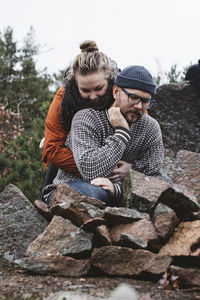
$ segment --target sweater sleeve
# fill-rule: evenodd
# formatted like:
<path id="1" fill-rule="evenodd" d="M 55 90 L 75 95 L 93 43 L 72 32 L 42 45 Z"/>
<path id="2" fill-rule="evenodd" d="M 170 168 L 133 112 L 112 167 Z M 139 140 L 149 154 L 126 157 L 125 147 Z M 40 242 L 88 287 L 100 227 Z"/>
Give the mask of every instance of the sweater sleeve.
<path id="1" fill-rule="evenodd" d="M 60 114 L 61 110 L 61 103 L 64 91 L 64 87 L 61 87 L 58 91 L 51 104 L 48 112 L 45 124 L 45 140 L 42 155 L 42 162 L 49 162 L 53 165 L 75 175 L 81 175 L 78 171 L 73 157 L 73 153 L 65 147 L 65 143 L 67 135 L 59 119 Z"/>
<path id="2" fill-rule="evenodd" d="M 145 149 L 144 150 L 138 158 L 132 163 L 132 167 L 133 169 L 145 174 L 149 176 L 151 176 L 162 179 L 163 160 L 164 158 L 164 148 L 162 138 L 161 130 L 159 125 L 157 121 L 155 120 L 154 120 L 151 125 L 148 134 L 148 139 L 146 139 Z"/>
<path id="3" fill-rule="evenodd" d="M 77 113 L 74 117 L 72 123 L 71 137 L 72 147 L 76 164 L 82 176 L 86 181 L 90 181 L 95 178 L 100 177 L 105 177 L 109 176 L 112 172 L 121 158 L 128 142 L 130 138 L 130 131 L 122 127 L 117 127 L 112 135 L 110 135 L 104 140 L 102 137 L 102 128 L 103 124 L 98 122 L 95 115 L 93 110 L 84 110 Z"/>

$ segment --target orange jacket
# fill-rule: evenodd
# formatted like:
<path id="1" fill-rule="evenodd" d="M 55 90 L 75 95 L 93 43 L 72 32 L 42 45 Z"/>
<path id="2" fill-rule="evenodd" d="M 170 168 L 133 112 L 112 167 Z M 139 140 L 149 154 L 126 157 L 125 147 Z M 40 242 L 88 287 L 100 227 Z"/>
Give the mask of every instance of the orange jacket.
<path id="1" fill-rule="evenodd" d="M 73 157 L 73 153 L 68 149 L 65 146 L 66 139 L 68 132 L 65 131 L 59 119 L 60 114 L 61 110 L 61 103 L 64 91 L 64 87 L 61 87 L 57 92 L 50 106 L 45 123 L 45 139 L 42 154 L 42 160 L 44 163 L 44 168 L 46 168 L 48 162 L 64 170 L 74 174 L 81 176 L 77 168 Z"/>

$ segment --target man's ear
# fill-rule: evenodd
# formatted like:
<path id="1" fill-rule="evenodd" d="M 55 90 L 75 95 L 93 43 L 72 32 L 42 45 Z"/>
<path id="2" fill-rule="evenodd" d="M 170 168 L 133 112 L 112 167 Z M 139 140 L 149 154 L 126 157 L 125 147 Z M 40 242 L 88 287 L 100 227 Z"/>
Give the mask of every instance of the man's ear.
<path id="1" fill-rule="evenodd" d="M 114 85 L 113 88 L 113 98 L 116 100 L 118 96 L 119 92 L 119 87 L 116 85 Z"/>

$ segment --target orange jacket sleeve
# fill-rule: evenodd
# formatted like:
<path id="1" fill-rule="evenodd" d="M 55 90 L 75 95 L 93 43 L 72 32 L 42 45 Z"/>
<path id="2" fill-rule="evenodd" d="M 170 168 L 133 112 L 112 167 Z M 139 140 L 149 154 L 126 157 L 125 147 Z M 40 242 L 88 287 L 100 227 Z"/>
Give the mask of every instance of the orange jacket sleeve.
<path id="1" fill-rule="evenodd" d="M 61 87 L 58 91 L 53 100 L 50 106 L 45 123 L 45 139 L 42 154 L 42 161 L 47 164 L 49 162 L 54 165 L 68 172 L 78 175 L 80 174 L 77 168 L 73 157 L 73 153 L 65 147 L 65 143 L 66 139 L 68 133 L 64 129 L 59 119 L 61 110 L 61 103 L 64 91 L 64 87 Z"/>

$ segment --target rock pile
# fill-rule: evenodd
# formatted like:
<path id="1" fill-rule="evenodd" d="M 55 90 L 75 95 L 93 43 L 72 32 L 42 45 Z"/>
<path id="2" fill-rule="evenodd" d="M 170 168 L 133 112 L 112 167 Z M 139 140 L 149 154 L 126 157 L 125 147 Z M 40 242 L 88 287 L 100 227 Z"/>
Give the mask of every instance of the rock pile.
<path id="1" fill-rule="evenodd" d="M 143 276 L 151 278 L 160 278 L 165 274 L 165 283 L 171 278 L 176 278 L 179 285 L 194 286 L 200 286 L 200 196 L 199 188 L 200 176 L 200 154 L 182 150 L 178 152 L 171 166 L 169 181 L 156 179 L 131 170 L 123 183 L 123 195 L 121 207 L 105 207 L 104 203 L 71 190 L 67 185 L 58 185 L 55 195 L 49 208 L 43 202 L 35 200 L 35 209 L 18 188 L 10 183 L 0 195 L 1 214 L 0 219 L 1 224 L 0 235 L 0 258 L 10 262 L 34 273 L 76 277 L 106 274 L 114 276 Z"/>
<path id="2" fill-rule="evenodd" d="M 5 235 L 10 233 L 6 250 L 5 236 L 1 241 L 0 249 L 3 257 L 8 260 L 8 256 L 13 263 L 25 269 L 38 274 L 47 274 L 78 277 L 105 274 L 115 276 L 143 276 L 151 278 L 159 278 L 167 272 L 168 276 L 175 276 L 180 284 L 200 286 L 200 229 L 200 204 L 199 186 L 200 176 L 198 164 L 200 154 L 184 151 L 179 151 L 173 169 L 173 183 L 153 178 L 131 170 L 123 183 L 123 196 L 121 207 L 105 207 L 104 203 L 71 190 L 67 185 L 58 185 L 50 208 L 40 201 L 35 201 L 36 209 L 45 217 L 46 221 L 37 216 L 38 220 L 44 220 L 38 224 L 33 218 L 38 213 L 14 185 L 9 184 L 1 195 L 1 213 L 3 214 Z M 25 229 L 23 234 L 19 230 L 11 232 L 11 221 L 8 217 L 8 205 L 12 212 L 12 216 L 18 215 L 17 225 Z M 24 243 L 21 235 L 27 236 L 32 232 L 32 236 Z M 35 223 L 34 232 L 26 229 L 31 227 Z M 25 212 L 30 215 L 25 218 Z M 10 246 L 11 239 L 14 246 Z M 189 177 L 194 179 L 188 182 Z"/>
<path id="3" fill-rule="evenodd" d="M 24 268 L 40 274 L 46 274 L 50 273 L 69 276 L 81 276 L 89 274 L 91 267 L 97 268 L 110 275 L 138 275 L 144 272 L 148 272 L 152 274 L 161 274 L 165 272 L 171 262 L 170 256 L 164 256 L 149 251 L 149 248 L 155 249 L 158 242 L 158 237 L 148 214 L 141 213 L 137 210 L 121 207 L 105 207 L 101 201 L 86 197 L 77 192 L 72 191 L 69 186 L 60 184 L 57 187 L 53 203 L 49 210 L 52 215 L 52 220 L 44 232 L 37 237 L 29 246 L 26 253 L 28 257 L 20 259 L 15 262 Z M 40 202 L 38 200 L 36 203 L 38 210 Z M 63 196 L 61 200 L 58 196 L 62 193 Z"/>

